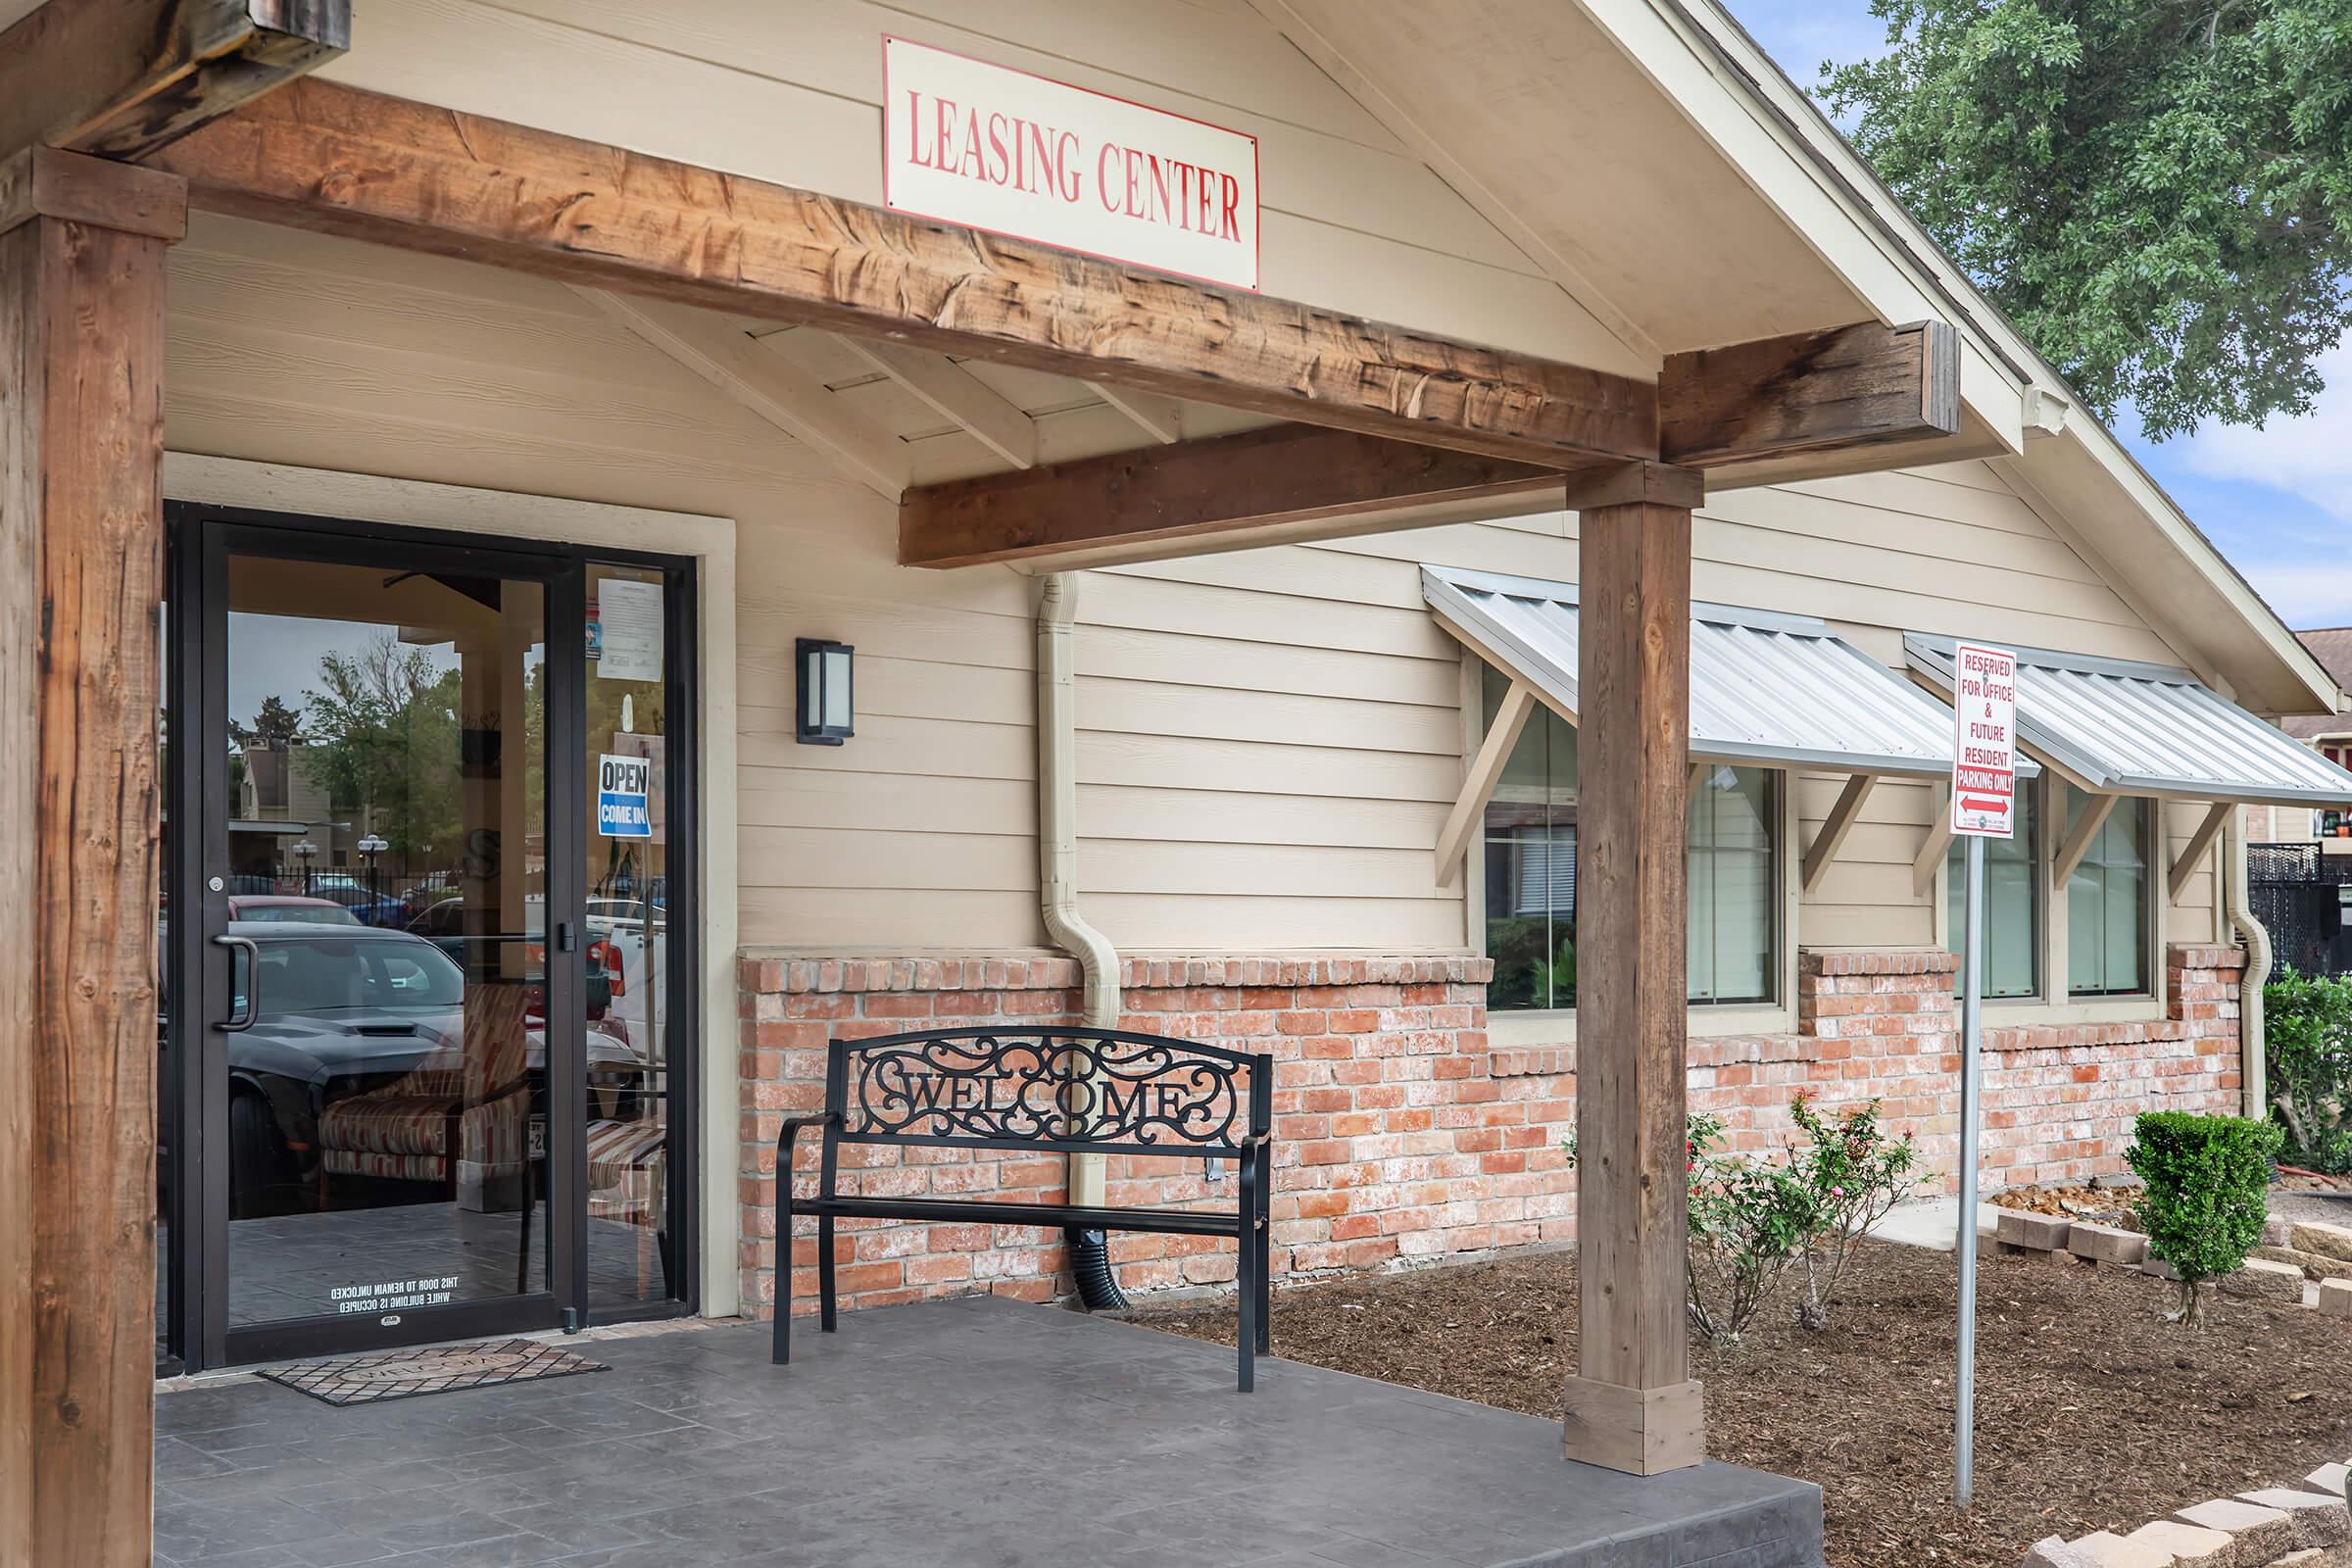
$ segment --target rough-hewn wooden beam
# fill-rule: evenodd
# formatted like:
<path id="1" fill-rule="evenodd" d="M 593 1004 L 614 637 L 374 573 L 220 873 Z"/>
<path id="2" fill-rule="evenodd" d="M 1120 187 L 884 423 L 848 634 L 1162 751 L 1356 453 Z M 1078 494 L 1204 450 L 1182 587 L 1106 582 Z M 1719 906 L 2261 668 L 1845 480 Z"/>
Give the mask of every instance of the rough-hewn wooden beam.
<path id="1" fill-rule="evenodd" d="M 812 324 L 1317 423 L 1554 466 L 1656 455 L 1656 388 L 1644 381 L 1387 326 L 1244 291 L 1134 272 L 1101 261 L 317 80 L 303 80 L 163 149 L 152 162 L 190 179 L 192 200 L 210 209 L 758 317 Z"/>
<path id="2" fill-rule="evenodd" d="M 1587 509 L 1581 517 L 1579 895 L 1577 1104 L 1581 1309 L 1578 1368 L 1565 1387 L 1564 1431 L 1568 1457 L 1642 1475 L 1696 1464 L 1704 1460 L 1702 1392 L 1690 1375 L 1685 1300 L 1687 1156 L 1687 880 L 1691 516 L 1686 508 L 1639 502 Z"/>
<path id="3" fill-rule="evenodd" d="M 1245 536 L 1317 519 L 1374 513 L 1387 506 L 1563 491 L 1571 476 L 1545 468 L 1312 425 L 1283 424 L 1232 435 L 1137 450 L 924 487 L 908 492 L 901 511 L 901 564 L 941 568 L 991 562 L 1033 561 L 1217 535 Z"/>
<path id="4" fill-rule="evenodd" d="M 0 35 L 0 157 L 37 143 L 134 160 L 337 56 L 350 46 L 350 0 L 49 0 Z"/>
<path id="5" fill-rule="evenodd" d="M 0 909 L 0 1562 L 79 1568 L 144 1563 L 150 1559 L 154 1303 L 157 856 L 164 347 L 169 176 L 99 164 L 66 184 L 32 184 L 71 203 L 66 216 L 37 211 L 0 236 L 0 862 L 19 895 Z M 74 213 L 127 213 L 139 229 L 111 228 Z M 112 174 L 122 188 L 107 194 L 85 181 Z"/>
<path id="6" fill-rule="evenodd" d="M 1961 427 L 1959 358 L 1954 330 L 1947 322 L 1925 322 L 1899 327 L 1863 323 L 1667 357 L 1659 385 L 1660 456 L 1667 462 L 1701 467 L 1953 434 Z"/>
<path id="7" fill-rule="evenodd" d="M 28 147 L 0 162 L 0 235 L 41 216 L 176 242 L 184 236 L 186 223 L 185 182 L 170 174 L 46 147 Z"/>

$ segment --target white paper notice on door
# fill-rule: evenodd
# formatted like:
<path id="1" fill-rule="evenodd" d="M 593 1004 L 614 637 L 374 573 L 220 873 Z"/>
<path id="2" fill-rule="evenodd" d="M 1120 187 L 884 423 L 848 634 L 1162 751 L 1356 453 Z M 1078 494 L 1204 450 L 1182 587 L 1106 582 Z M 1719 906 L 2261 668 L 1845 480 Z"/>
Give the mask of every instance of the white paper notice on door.
<path id="1" fill-rule="evenodd" d="M 597 669 L 599 678 L 631 681 L 661 680 L 663 637 L 662 590 L 660 583 L 609 577 L 597 585 L 602 635 Z"/>

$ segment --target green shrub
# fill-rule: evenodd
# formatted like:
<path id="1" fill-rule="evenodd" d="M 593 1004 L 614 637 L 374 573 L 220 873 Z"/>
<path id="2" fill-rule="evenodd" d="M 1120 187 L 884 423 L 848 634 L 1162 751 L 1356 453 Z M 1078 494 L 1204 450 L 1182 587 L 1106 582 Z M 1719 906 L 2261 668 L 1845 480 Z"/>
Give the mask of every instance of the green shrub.
<path id="1" fill-rule="evenodd" d="M 1806 1142 L 1790 1146 L 1790 1162 L 1820 1210 L 1821 1222 L 1806 1238 L 1800 1250 L 1806 1295 L 1795 1310 L 1800 1326 L 1813 1330 L 1826 1328 L 1845 1267 L 1859 1243 L 1892 1208 L 1933 1177 L 1916 1171 L 1919 1156 L 1911 1136 L 1891 1137 L 1880 1122 L 1881 1102 L 1875 1100 L 1824 1116 L 1801 1093 L 1792 1102 L 1789 1112 Z"/>
<path id="2" fill-rule="evenodd" d="M 2352 979 L 2303 976 L 2289 968 L 2266 985 L 2264 999 L 2268 1091 L 2274 1119 L 2283 1128 L 2293 1162 L 2328 1173 L 2352 1173 Z"/>
<path id="3" fill-rule="evenodd" d="M 1758 1161 L 1724 1152 L 1715 1147 L 1724 1127 L 1719 1117 L 1695 1115 L 1690 1119 L 1690 1243 L 1687 1258 L 1687 1302 L 1693 1328 L 1708 1343 L 1738 1344 L 1783 1273 L 1802 1256 L 1828 1219 L 1820 1198 L 1792 1163 Z"/>
<path id="4" fill-rule="evenodd" d="M 1827 1219 L 1823 1205 L 1792 1162 L 1747 1160 L 1718 1149 L 1725 1128 L 1721 1117 L 1693 1112 L 1687 1120 L 1688 1197 L 1687 1304 L 1691 1326 L 1703 1341 L 1724 1345 L 1737 1344 L 1786 1270 L 1795 1262 Z M 1577 1141 L 1572 1136 L 1565 1144 L 1571 1169 L 1578 1163 Z"/>
<path id="5" fill-rule="evenodd" d="M 2266 1121 L 2176 1111 L 2142 1112 L 2135 1120 L 2135 1141 L 2125 1157 L 2146 1185 L 2136 1211 L 2148 1234 L 2150 1254 L 2171 1264 L 2180 1277 L 2174 1321 L 2194 1322 L 2198 1315 L 2197 1282 L 2236 1270 L 2261 1240 L 2273 1160 L 2282 1143 L 2279 1128 Z"/>

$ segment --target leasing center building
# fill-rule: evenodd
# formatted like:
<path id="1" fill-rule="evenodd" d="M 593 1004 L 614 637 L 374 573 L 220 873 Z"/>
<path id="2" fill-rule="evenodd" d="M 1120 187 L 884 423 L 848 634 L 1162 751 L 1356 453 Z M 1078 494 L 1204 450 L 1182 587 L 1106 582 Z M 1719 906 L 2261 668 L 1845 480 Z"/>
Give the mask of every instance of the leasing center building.
<path id="1" fill-rule="evenodd" d="M 104 558 L 128 575 L 77 579 L 79 658 L 21 650 L 10 754 L 67 779 L 100 755 L 35 743 L 113 713 L 128 780 L 118 833 L 54 826 L 22 847 L 80 898 L 120 890 L 115 923 L 27 932 L 55 974 L 94 974 L 87 1016 L 22 977 L 52 1062 L 144 1017 L 153 928 L 169 1023 L 156 1084 L 133 1050 L 95 1101 L 35 1062 L 9 1097 L 80 1140 L 71 1173 L 14 1146 L 7 1188 L 87 1217 L 36 1243 L 140 1302 L 142 1253 L 100 1241 L 160 1163 L 158 1363 L 182 1366 L 663 1313 L 759 1314 L 774 1298 L 777 1126 L 818 1101 L 827 1039 L 947 1021 L 1106 1019 L 1265 1052 L 1276 1064 L 1274 1269 L 1289 1278 L 1574 1238 L 1579 1026 L 1687 956 L 1688 1017 L 1632 1082 L 1724 1115 L 1741 1145 L 1774 1140 L 1794 1092 L 1880 1100 L 1948 1177 L 1957 1116 L 1947 687 L 1955 639 L 2019 649 L 2020 834 L 1990 847 L 1986 1164 L 2000 1182 L 2114 1171 L 2137 1109 L 2259 1106 L 2260 1055 L 2240 999 L 2268 959 L 2244 904 L 2239 804 L 2341 804 L 2352 778 L 2268 722 L 2339 706 L 2334 682 L 1719 9 L 1673 0 L 1344 5 L 1320 0 L 580 6 L 569 0 L 373 0 L 351 28 L 143 116 L 119 104 L 71 24 L 84 0 L 19 5 L 0 67 L 17 183 L 0 182 L 20 448 L 9 525 L 24 582 Z M 1070 1285 L 1056 1234 L 853 1225 L 840 1282 L 852 1305 L 984 1289 L 1043 1299 Z M 1198 1167 L 1066 1169 L 1060 1158 L 876 1171 L 876 1179 L 1161 1202 L 1216 1194 Z M 1680 836 L 1688 888 L 1586 900 L 1619 835 Z M 1230 1280 L 1230 1252 L 1124 1236 L 1111 1256 L 1129 1290 Z M 1614 686 L 1633 604 L 1688 630 L 1689 680 Z M 121 408 L 55 402 L 77 354 L 129 367 Z M 1623 716 L 1688 727 L 1688 756 L 1635 759 Z M 86 666 L 115 703 L 74 710 L 55 684 Z M 104 439 L 134 460 L 93 473 L 70 454 Z M 100 234 L 106 268 L 49 265 Z"/>

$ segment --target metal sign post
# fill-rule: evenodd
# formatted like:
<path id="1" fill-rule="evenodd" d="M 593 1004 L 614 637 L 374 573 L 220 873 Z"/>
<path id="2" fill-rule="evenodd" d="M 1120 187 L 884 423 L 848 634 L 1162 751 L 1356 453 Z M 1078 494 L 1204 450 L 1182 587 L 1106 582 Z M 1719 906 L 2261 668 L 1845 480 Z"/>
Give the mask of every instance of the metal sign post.
<path id="1" fill-rule="evenodd" d="M 1961 1009 L 1962 1060 L 1959 1200 L 1956 1240 L 1959 1278 L 1955 1392 L 1955 1500 L 1965 1512 L 1972 1497 L 1975 1333 L 1978 1244 L 1976 1217 L 1980 1168 L 1982 1004 L 1984 953 L 1984 839 L 2014 834 L 2016 655 L 2005 650 L 1961 643 L 1956 649 L 1954 666 L 1955 750 L 1951 809 L 1953 829 L 1965 845 L 1965 885 Z"/>
<path id="2" fill-rule="evenodd" d="M 1965 888 L 1962 996 L 1961 1000 L 1962 1082 L 1959 1215 L 1956 1242 L 1959 1270 L 1956 1379 L 1955 1494 L 1958 1507 L 1965 1512 L 1972 1496 L 1975 1321 L 1978 1251 L 1976 1198 L 1980 1173 L 1982 983 L 1984 935 L 1983 920 L 1984 840 L 1982 834 L 1965 837 Z"/>

